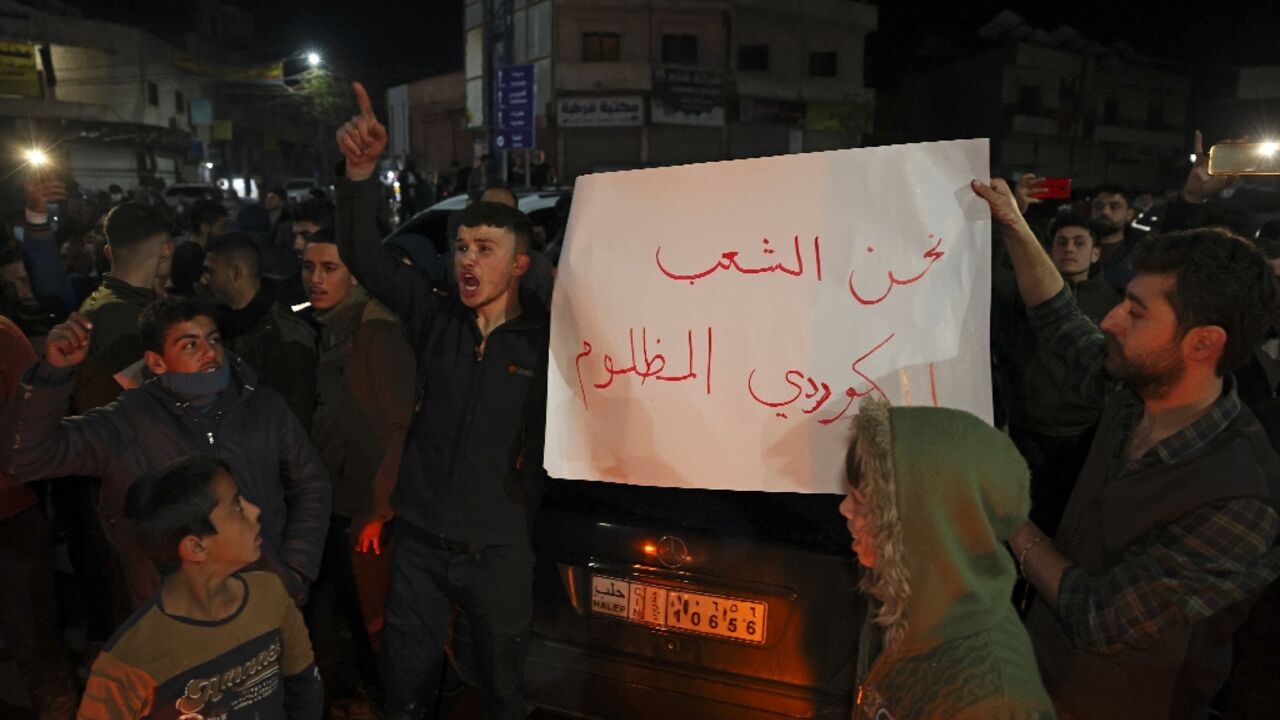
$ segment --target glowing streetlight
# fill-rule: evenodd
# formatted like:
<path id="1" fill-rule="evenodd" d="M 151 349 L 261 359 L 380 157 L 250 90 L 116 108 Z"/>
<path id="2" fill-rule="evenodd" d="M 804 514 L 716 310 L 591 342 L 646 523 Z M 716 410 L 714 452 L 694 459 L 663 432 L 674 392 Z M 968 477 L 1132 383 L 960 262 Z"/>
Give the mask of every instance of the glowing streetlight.
<path id="1" fill-rule="evenodd" d="M 29 164 L 36 167 L 42 166 L 48 162 L 48 156 L 41 150 L 36 148 L 32 148 L 24 151 L 24 157 Z"/>
<path id="2" fill-rule="evenodd" d="M 322 61 L 321 55 L 318 52 L 312 51 L 307 53 L 306 58 L 308 65 L 313 68 L 318 67 Z"/>

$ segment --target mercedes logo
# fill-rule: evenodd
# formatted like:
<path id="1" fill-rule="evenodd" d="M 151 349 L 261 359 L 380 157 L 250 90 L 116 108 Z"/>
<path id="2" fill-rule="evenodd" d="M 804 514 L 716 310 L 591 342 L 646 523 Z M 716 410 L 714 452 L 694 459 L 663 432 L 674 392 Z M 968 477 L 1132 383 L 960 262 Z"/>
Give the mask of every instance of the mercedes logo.
<path id="1" fill-rule="evenodd" d="M 659 542 L 657 555 L 662 564 L 670 568 L 678 568 L 688 560 L 688 551 L 685 542 L 676 536 L 664 536 Z"/>

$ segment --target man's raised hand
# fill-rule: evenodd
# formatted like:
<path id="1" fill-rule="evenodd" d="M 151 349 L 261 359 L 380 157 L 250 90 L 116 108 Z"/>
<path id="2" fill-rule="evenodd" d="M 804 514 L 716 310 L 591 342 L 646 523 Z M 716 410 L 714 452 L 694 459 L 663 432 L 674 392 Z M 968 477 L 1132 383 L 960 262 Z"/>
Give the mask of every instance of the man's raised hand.
<path id="1" fill-rule="evenodd" d="M 49 202 L 66 202 L 68 194 L 64 184 L 55 178 L 43 174 L 31 173 L 24 182 L 26 202 L 26 209 L 36 214 L 46 214 Z"/>
<path id="2" fill-rule="evenodd" d="M 65 322 L 54 327 L 47 336 L 45 343 L 45 361 L 50 365 L 61 368 L 75 366 L 83 362 L 89 352 L 92 324 L 87 317 L 77 312 L 72 312 Z"/>
<path id="3" fill-rule="evenodd" d="M 974 192 L 988 202 L 993 221 L 1002 228 L 1013 229 L 1025 224 L 1017 198 L 1003 179 L 993 178 L 990 185 L 986 185 L 975 179 L 971 183 Z"/>
<path id="4" fill-rule="evenodd" d="M 1197 130 L 1194 137 L 1193 152 L 1195 159 L 1182 191 L 1182 196 L 1185 201 L 1195 204 L 1202 203 L 1211 198 L 1219 192 L 1232 184 L 1235 179 L 1235 175 L 1224 175 L 1210 176 L 1207 169 L 1208 165 L 1208 156 L 1203 147 L 1203 140 L 1201 132 Z M 1230 142 L 1245 142 L 1248 138 L 1243 138 Z"/>
<path id="5" fill-rule="evenodd" d="M 367 93 L 361 83 L 353 82 L 352 86 L 355 93 L 360 113 L 354 116 L 337 131 L 337 143 L 346 160 L 346 175 L 350 180 L 357 181 L 364 180 L 374 174 L 378 159 L 386 147 L 388 138 L 385 127 L 377 120 Z"/>
<path id="6" fill-rule="evenodd" d="M 1037 176 L 1032 173 L 1026 173 L 1020 177 L 1014 188 L 1014 192 L 1020 212 L 1025 215 L 1030 205 L 1042 202 L 1040 198 L 1035 196 L 1034 193 L 1042 184 L 1044 179 Z"/>

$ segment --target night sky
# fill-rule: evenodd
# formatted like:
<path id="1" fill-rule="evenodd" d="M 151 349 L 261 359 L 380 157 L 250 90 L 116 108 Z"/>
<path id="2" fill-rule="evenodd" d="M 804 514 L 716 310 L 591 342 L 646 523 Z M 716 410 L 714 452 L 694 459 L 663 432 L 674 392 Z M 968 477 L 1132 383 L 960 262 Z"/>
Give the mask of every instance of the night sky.
<path id="1" fill-rule="evenodd" d="M 315 48 L 351 77 L 370 79 L 373 84 L 396 84 L 431 75 L 463 68 L 462 2 L 442 0 L 345 0 L 341 3 L 315 0 L 311 2 L 240 0 L 226 3 L 249 11 L 256 20 L 256 39 L 247 52 L 259 60 L 281 59 Z M 189 28 L 189 0 L 70 0 L 86 16 L 140 26 L 174 44 L 181 45 L 183 32 Z"/>
<path id="2" fill-rule="evenodd" d="M 892 91 L 904 70 L 918 63 L 911 51 L 928 35 L 964 42 L 1003 8 L 1011 8 L 1036 27 L 1051 31 L 1064 23 L 1103 45 L 1123 40 L 1160 64 L 1185 71 L 1208 64 L 1229 65 L 1280 64 L 1280 2 L 1202 2 L 1197 10 L 1187 10 L 1188 4 L 1151 0 L 1117 0 L 1107 3 L 1055 1 L 1014 3 L 971 0 L 961 3 L 883 3 L 880 8 L 880 31 L 868 41 L 868 84 Z M 257 20 L 257 40 L 253 49 L 260 57 L 283 57 L 314 46 L 352 75 L 391 84 L 462 68 L 461 0 L 305 2 L 237 0 L 229 3 L 251 11 Z M 177 42 L 186 23 L 189 0 L 72 0 L 86 15 L 139 25 Z"/>

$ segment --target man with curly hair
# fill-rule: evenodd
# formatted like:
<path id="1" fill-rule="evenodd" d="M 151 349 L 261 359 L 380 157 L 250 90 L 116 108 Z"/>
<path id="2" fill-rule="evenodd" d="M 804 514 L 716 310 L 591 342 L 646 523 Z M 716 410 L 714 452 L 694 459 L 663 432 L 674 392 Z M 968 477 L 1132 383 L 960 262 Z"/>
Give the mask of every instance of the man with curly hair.
<path id="1" fill-rule="evenodd" d="M 1080 313 L 1059 274 L 1023 219 L 1007 185 L 997 178 L 989 186 L 974 180 L 974 190 L 986 201 L 1007 245 L 1036 336 L 1066 360 L 1080 394 L 1101 400 L 1103 409 L 1092 446 L 1052 541 L 1028 522 L 1009 540 L 1012 552 L 1039 595 L 1027 621 L 1046 685 L 1062 718 L 1128 718 L 1203 717 L 1230 670 L 1232 632 L 1241 624 L 1253 599 L 1276 577 L 1280 562 L 1275 540 L 1280 529 L 1280 461 L 1257 419 L 1240 401 L 1232 373 L 1261 341 L 1277 301 L 1271 269 L 1256 246 L 1222 229 L 1200 229 L 1168 233 L 1139 242 L 1130 257 L 1134 274 L 1123 299 L 1097 326 Z"/>

